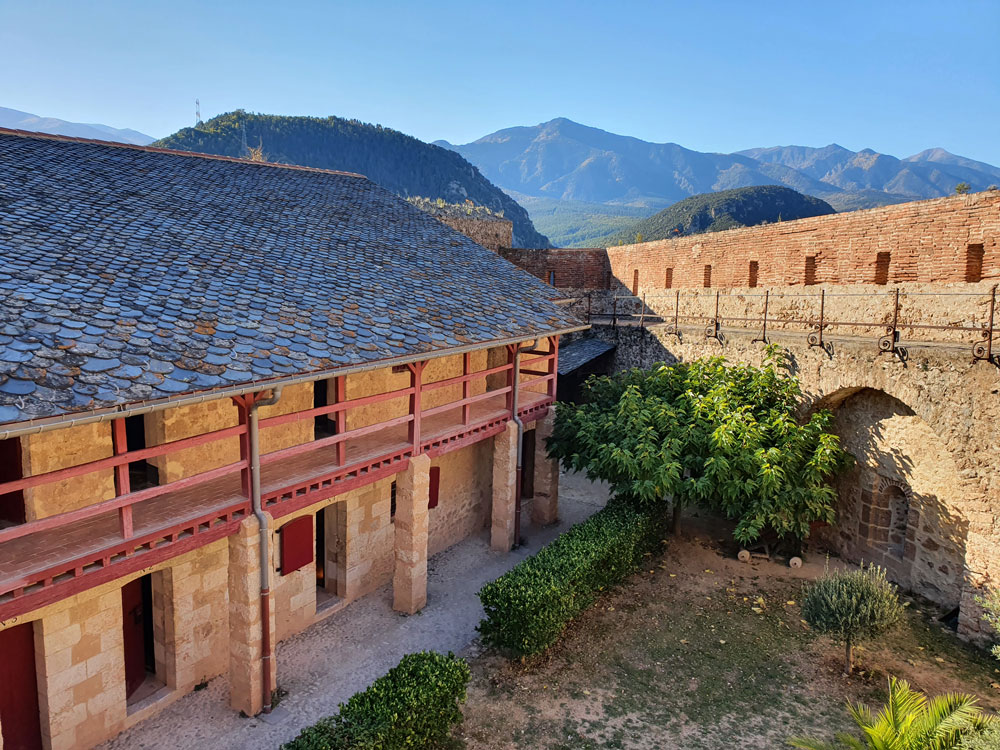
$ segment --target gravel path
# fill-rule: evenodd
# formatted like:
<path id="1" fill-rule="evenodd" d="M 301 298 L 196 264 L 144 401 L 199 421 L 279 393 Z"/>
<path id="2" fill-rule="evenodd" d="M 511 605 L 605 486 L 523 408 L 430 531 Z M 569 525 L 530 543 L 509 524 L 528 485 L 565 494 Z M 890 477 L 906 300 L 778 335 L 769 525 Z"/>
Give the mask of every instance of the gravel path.
<path id="1" fill-rule="evenodd" d="M 428 605 L 419 615 L 405 617 L 391 611 L 391 585 L 386 585 L 338 613 L 277 645 L 278 684 L 289 693 L 279 704 L 289 715 L 277 725 L 239 717 L 228 706 L 229 685 L 226 675 L 212 680 L 206 689 L 188 694 L 157 714 L 101 746 L 106 750 L 141 748 L 181 750 L 275 748 L 296 735 L 301 728 L 335 712 L 339 704 L 394 666 L 407 653 L 426 649 L 460 652 L 473 645 L 482 611 L 476 593 L 484 583 L 495 578 L 573 525 L 591 515 L 607 501 L 607 489 L 573 473 L 560 475 L 560 522 L 542 530 L 526 525 L 526 545 L 506 555 L 490 552 L 486 533 L 465 540 L 429 560 Z"/>

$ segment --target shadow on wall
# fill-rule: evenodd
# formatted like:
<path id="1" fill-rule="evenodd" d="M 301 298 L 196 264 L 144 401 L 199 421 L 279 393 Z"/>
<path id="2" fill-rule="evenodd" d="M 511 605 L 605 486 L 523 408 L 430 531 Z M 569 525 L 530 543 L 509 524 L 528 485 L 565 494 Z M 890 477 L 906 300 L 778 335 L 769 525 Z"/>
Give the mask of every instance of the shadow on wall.
<path id="1" fill-rule="evenodd" d="M 865 388 L 844 388 L 817 402 L 816 408 L 830 408 L 835 414 L 834 430 L 841 437 L 842 447 L 854 456 L 858 463 L 835 482 L 839 497 L 837 523 L 820 537 L 845 557 L 856 562 L 865 561 L 881 564 L 896 583 L 951 610 L 960 606 L 965 575 L 966 543 L 969 523 L 960 510 L 967 502 L 958 470 L 943 441 L 926 422 L 902 402 L 882 391 Z"/>

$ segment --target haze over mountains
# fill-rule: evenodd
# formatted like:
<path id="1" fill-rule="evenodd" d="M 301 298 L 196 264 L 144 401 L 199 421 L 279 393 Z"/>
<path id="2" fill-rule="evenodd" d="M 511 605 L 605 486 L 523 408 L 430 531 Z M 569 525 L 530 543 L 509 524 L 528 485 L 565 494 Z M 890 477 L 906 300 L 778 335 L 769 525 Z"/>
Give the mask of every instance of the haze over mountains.
<path id="1" fill-rule="evenodd" d="M 10 108 L 0 107 L 0 127 L 99 140 L 115 141 L 139 145 L 148 145 L 156 139 L 133 129 L 120 129 L 100 124 L 71 122 L 52 117 L 44 117 Z"/>
<path id="2" fill-rule="evenodd" d="M 558 246 L 569 240 L 586 244 L 588 222 L 593 225 L 590 239 L 607 233 L 608 206 L 644 207 L 649 213 L 695 194 L 752 186 L 781 185 L 823 199 L 840 211 L 950 195 L 959 182 L 968 182 L 974 192 L 1000 182 L 1000 168 L 952 154 L 938 147 L 901 159 L 867 149 L 855 152 L 835 144 L 820 148 L 796 146 L 752 149 L 731 154 L 698 152 L 673 143 L 652 143 L 559 118 L 537 125 L 503 129 L 467 144 L 455 145 L 440 140 L 435 143 L 464 155 L 489 179 L 519 199 L 535 220 L 540 231 L 547 233 Z M 573 237 L 572 224 L 584 224 Z M 572 201 L 563 211 L 557 202 Z"/>

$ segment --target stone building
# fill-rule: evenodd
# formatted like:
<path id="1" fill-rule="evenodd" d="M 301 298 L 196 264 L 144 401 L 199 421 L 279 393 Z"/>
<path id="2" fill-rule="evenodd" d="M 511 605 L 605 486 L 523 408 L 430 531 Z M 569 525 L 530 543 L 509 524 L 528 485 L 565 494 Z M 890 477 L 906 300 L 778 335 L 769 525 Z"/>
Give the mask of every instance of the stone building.
<path id="1" fill-rule="evenodd" d="M 976 596 L 1000 586 L 1000 456 L 996 449 L 1000 409 L 1000 191 L 991 191 L 607 249 L 512 251 L 504 255 L 542 280 L 554 280 L 563 295 L 578 294 L 577 310 L 594 315 L 591 334 L 613 349 L 613 369 L 721 355 L 734 362 L 760 363 L 766 342 L 787 348 L 804 391 L 804 409 L 829 408 L 835 416 L 834 429 L 857 464 L 837 480 L 837 520 L 831 528 L 817 529 L 812 540 L 853 561 L 878 562 L 898 584 L 941 605 L 941 619 L 969 638 L 983 640 L 987 635 Z M 566 343 L 567 361 L 579 342 Z"/>
<path id="2" fill-rule="evenodd" d="M 427 557 L 486 527 L 496 550 L 509 550 L 516 538 L 522 508 L 516 493 L 518 438 L 534 446 L 531 517 L 544 524 L 557 518 L 557 471 L 543 453 L 555 392 L 559 336 L 583 326 L 551 297 L 551 288 L 359 175 L 0 130 L 0 730 L 6 747 L 85 748 L 101 742 L 219 674 L 229 674 L 232 708 L 252 715 L 268 708 L 275 683 L 274 644 L 391 581 L 394 608 L 411 614 L 426 604 Z"/>

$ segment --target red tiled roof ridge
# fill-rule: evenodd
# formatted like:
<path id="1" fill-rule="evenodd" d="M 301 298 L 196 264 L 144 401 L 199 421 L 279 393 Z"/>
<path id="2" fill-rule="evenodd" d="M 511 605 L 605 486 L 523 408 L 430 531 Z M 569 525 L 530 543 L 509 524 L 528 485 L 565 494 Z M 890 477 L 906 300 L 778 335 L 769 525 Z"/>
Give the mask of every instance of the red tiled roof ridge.
<path id="1" fill-rule="evenodd" d="M 166 148 L 87 138 L 0 127 L 0 135 L 6 135 L 87 144 L 98 145 L 179 156 L 219 160 L 257 166 L 271 167 L 367 179 L 365 175 L 352 172 L 273 162 L 257 161 L 242 158 L 170 149 Z"/>

